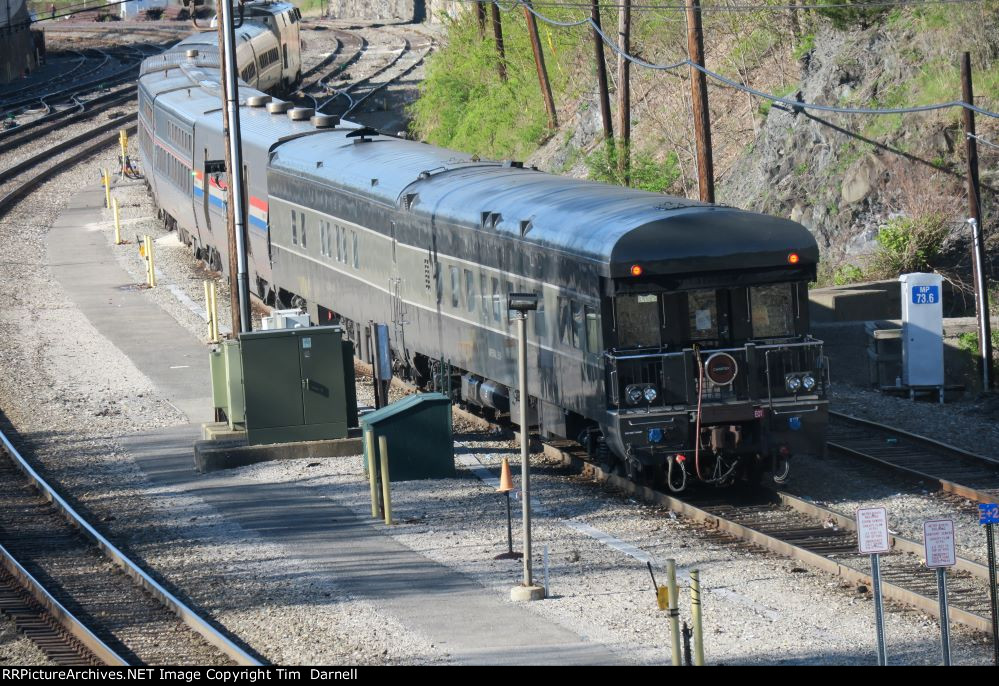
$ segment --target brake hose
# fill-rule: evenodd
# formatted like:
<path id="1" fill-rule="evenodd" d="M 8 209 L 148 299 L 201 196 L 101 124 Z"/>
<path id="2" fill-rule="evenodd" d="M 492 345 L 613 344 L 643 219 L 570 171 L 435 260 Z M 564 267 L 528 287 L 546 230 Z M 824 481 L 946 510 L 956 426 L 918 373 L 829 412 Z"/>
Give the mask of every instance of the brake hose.
<path id="1" fill-rule="evenodd" d="M 694 344 L 693 348 L 699 370 L 698 393 L 695 427 L 695 472 L 699 480 L 704 481 L 700 469 L 699 459 L 701 414 L 704 380 L 704 366 L 701 358 L 699 345 Z"/>

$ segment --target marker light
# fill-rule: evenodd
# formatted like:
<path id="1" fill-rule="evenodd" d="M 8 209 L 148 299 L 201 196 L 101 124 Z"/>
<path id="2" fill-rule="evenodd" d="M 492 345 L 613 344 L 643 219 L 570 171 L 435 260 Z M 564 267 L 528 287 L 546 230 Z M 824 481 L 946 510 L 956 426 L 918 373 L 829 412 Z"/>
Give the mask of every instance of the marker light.
<path id="1" fill-rule="evenodd" d="M 800 256 L 797 253 L 793 252 L 788 255 L 787 259 L 789 264 L 798 264 L 800 260 Z"/>
<path id="2" fill-rule="evenodd" d="M 637 277 L 642 275 L 643 271 L 642 267 L 636 264 L 631 266 L 630 271 L 631 275 Z"/>

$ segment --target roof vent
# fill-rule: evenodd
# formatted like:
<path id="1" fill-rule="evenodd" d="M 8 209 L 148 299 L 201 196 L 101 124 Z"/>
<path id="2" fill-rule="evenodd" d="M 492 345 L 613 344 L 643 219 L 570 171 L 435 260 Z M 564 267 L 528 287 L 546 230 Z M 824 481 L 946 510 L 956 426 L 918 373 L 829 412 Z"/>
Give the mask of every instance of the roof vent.
<path id="1" fill-rule="evenodd" d="M 510 160 L 504 160 L 501 165 L 506 168 L 523 168 L 524 164 L 521 162 Z"/>
<path id="2" fill-rule="evenodd" d="M 311 122 L 315 128 L 320 129 L 332 128 L 336 126 L 340 123 L 340 118 L 335 115 L 323 115 L 319 114 L 312 117 Z"/>
<path id="3" fill-rule="evenodd" d="M 255 95 L 247 98 L 246 103 L 249 107 L 258 108 L 263 107 L 272 101 L 271 96 L 265 95 Z"/>
<path id="4" fill-rule="evenodd" d="M 381 135 L 378 131 L 370 127 L 365 127 L 367 126 L 352 131 L 345 136 L 348 138 L 358 138 L 354 143 L 370 142 L 372 136 Z"/>
<path id="5" fill-rule="evenodd" d="M 196 59 L 199 55 L 199 51 L 196 49 L 188 49 L 185 54 L 188 59 Z"/>
<path id="6" fill-rule="evenodd" d="M 296 107 L 289 110 L 287 113 L 290 119 L 294 121 L 300 121 L 309 120 L 314 114 L 314 108 Z"/>
<path id="7" fill-rule="evenodd" d="M 418 193 L 406 193 L 404 197 L 404 206 L 406 210 L 410 210 L 416 201 L 418 197 Z"/>
<path id="8" fill-rule="evenodd" d="M 293 107 L 292 103 L 281 101 L 272 101 L 266 105 L 267 111 L 272 114 L 283 114 Z"/>
<path id="9" fill-rule="evenodd" d="M 526 235 L 533 227 L 533 223 L 532 220 L 520 220 L 520 233 L 522 237 Z"/>
<path id="10" fill-rule="evenodd" d="M 490 212 L 486 211 L 480 213 L 481 228 L 495 228 L 501 219 L 501 214 L 497 212 Z"/>

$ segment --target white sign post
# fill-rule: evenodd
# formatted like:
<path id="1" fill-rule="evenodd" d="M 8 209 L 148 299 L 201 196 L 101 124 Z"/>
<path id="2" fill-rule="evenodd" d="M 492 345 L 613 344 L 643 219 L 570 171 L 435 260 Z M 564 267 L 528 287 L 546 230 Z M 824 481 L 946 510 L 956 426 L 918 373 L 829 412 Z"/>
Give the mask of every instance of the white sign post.
<path id="1" fill-rule="evenodd" d="M 956 557 L 954 527 L 953 521 L 949 519 L 924 521 L 924 547 L 926 566 L 932 569 L 936 569 L 940 612 L 940 620 L 942 643 L 943 666 L 950 666 L 951 660 L 949 633 L 949 616 L 946 586 L 946 568 L 956 564 Z"/>
<path id="2" fill-rule="evenodd" d="M 887 512 L 885 508 L 862 508 L 857 510 L 856 519 L 859 552 L 863 554 L 870 554 L 875 605 L 878 660 L 879 666 L 886 666 L 886 652 L 879 558 L 879 554 L 890 552 L 890 545 L 887 518 Z"/>

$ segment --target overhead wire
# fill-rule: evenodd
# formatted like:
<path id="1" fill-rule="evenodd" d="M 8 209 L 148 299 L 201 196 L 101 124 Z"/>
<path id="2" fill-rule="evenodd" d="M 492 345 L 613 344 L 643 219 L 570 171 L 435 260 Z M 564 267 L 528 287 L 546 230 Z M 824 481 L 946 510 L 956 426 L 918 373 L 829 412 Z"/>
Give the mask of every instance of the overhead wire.
<path id="1" fill-rule="evenodd" d="M 970 133 L 966 133 L 967 138 L 974 139 L 979 142 L 988 147 L 995 149 L 999 149 L 999 144 L 994 143 L 980 136 Z"/>
<path id="2" fill-rule="evenodd" d="M 634 64 L 654 70 L 671 71 L 686 66 L 692 67 L 713 79 L 735 89 L 775 103 L 781 103 L 796 110 L 812 110 L 845 114 L 872 115 L 886 115 L 920 113 L 957 107 L 961 107 L 991 118 L 999 118 L 999 113 L 961 100 L 904 107 L 878 108 L 847 107 L 814 103 L 801 100 L 795 100 L 762 91 L 730 79 L 695 62 L 688 57 L 671 64 L 655 64 L 642 59 L 625 51 L 613 40 L 589 17 L 576 21 L 559 21 L 545 15 L 534 8 L 532 3 L 521 0 L 511 0 L 510 7 L 504 7 L 499 0 L 482 0 L 486 2 L 491 1 L 501 10 L 509 12 L 519 5 L 530 12 L 541 21 L 551 25 L 566 28 L 588 25 L 614 53 Z M 951 0 L 924 0 L 928 2 L 948 2 Z"/>
<path id="3" fill-rule="evenodd" d="M 960 5 L 981 4 L 987 0 L 873 0 L 869 2 L 855 2 L 796 4 L 755 5 L 750 4 L 708 5 L 701 7 L 702 12 L 742 12 L 852 9 L 857 10 L 899 7 L 910 7 L 944 5 Z M 535 7 L 590 9 L 593 3 L 582 0 L 539 0 L 532 3 Z M 684 11 L 687 7 L 682 4 L 633 3 L 629 5 L 633 11 L 670 10 Z M 618 9 L 624 5 L 620 2 L 601 2 L 601 8 Z M 457 0 L 469 4 L 489 4 L 493 0 Z M 519 4 L 514 0 L 513 5 Z M 500 5 L 501 9 L 507 10 Z"/>

